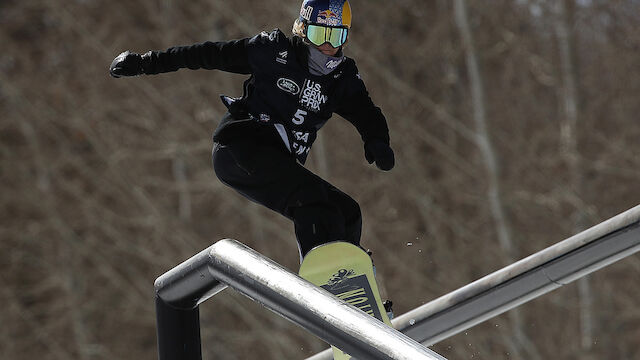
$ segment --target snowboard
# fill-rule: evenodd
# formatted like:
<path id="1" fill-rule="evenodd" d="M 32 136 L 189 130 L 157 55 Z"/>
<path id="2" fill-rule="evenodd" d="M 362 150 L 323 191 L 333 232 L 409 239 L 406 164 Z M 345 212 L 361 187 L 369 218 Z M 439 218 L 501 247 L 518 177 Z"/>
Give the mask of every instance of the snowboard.
<path id="1" fill-rule="evenodd" d="M 347 302 L 388 325 L 392 326 L 383 305 L 375 279 L 373 265 L 371 258 L 364 250 L 355 245 L 345 242 L 333 242 L 316 247 L 308 252 L 303 259 L 299 272 L 300 276 L 310 282 L 328 291 L 337 297 Z M 334 360 L 348 360 L 352 357 L 332 345 Z"/>

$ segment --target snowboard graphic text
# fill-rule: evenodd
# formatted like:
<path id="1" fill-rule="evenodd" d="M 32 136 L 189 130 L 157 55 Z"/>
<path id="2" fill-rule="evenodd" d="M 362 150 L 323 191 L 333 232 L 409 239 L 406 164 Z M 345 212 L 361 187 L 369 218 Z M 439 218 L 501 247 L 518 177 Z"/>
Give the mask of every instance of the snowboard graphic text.
<path id="1" fill-rule="evenodd" d="M 358 308 L 364 312 L 382 321 L 382 317 L 376 303 L 376 301 L 366 275 L 360 275 L 353 277 L 347 277 L 346 274 L 353 274 L 353 271 L 341 270 L 337 275 L 336 273 L 327 284 L 321 287 L 326 289 L 337 297 Z M 343 277 L 339 275 L 344 274 Z"/>

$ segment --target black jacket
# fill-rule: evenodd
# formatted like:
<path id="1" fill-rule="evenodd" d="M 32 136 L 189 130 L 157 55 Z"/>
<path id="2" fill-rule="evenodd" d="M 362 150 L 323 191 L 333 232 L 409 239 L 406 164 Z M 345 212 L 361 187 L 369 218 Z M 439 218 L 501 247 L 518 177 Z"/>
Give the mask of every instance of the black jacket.
<path id="1" fill-rule="evenodd" d="M 353 59 L 347 58 L 330 74 L 322 76 L 312 75 L 308 69 L 308 47 L 298 36 L 288 37 L 277 29 L 269 33 L 263 32 L 253 37 L 225 42 L 206 42 L 189 46 L 173 47 L 163 52 L 153 51 L 143 55 L 143 71 L 147 74 L 175 71 L 181 68 L 198 69 L 216 69 L 235 73 L 251 75 L 244 85 L 243 97 L 236 99 L 222 96 L 232 116 L 225 117 L 216 131 L 214 140 L 224 142 L 227 133 L 242 136 L 239 132 L 229 132 L 224 130 L 242 122 L 273 124 L 289 150 L 303 164 L 317 132 L 335 112 L 345 118 L 356 127 L 364 142 L 381 141 L 389 144 L 388 129 L 385 118 L 379 108 L 374 105 L 359 74 Z"/>

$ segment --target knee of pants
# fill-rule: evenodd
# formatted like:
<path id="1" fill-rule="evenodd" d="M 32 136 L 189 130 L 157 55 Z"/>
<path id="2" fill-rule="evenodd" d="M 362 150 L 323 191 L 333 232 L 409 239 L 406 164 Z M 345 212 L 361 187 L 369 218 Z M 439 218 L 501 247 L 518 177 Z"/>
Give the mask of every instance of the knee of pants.
<path id="1" fill-rule="evenodd" d="M 219 180 L 223 183 L 227 185 L 229 183 L 225 181 L 225 177 L 221 162 L 217 153 L 214 151 L 212 158 L 212 166 L 214 173 Z"/>
<path id="2" fill-rule="evenodd" d="M 218 145 L 214 149 L 212 153 L 212 166 L 215 174 L 218 179 L 225 185 L 230 186 L 233 181 L 232 169 L 235 169 L 235 163 L 228 150 L 224 146 Z"/>

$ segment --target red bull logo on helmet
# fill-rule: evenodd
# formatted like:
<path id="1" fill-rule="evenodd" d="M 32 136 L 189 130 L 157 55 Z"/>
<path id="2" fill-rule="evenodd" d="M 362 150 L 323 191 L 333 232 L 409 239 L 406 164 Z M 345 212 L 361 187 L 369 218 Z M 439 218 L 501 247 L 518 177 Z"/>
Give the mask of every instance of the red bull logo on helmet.
<path id="1" fill-rule="evenodd" d="M 302 3 L 300 12 L 299 21 L 314 24 L 321 24 L 329 26 L 343 26 L 347 28 L 351 28 L 351 8 L 348 0 L 303 0 Z"/>
<path id="2" fill-rule="evenodd" d="M 332 26 L 336 26 L 340 25 L 340 18 L 339 14 L 336 13 L 331 10 L 326 10 L 318 13 L 317 19 L 316 22 L 320 24 L 324 24 Z"/>

